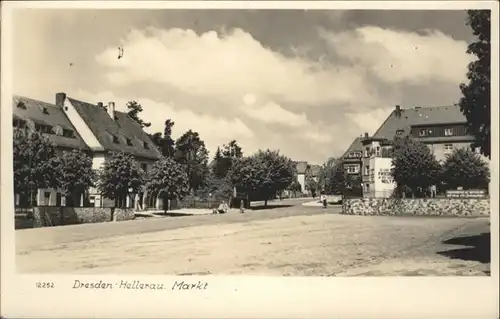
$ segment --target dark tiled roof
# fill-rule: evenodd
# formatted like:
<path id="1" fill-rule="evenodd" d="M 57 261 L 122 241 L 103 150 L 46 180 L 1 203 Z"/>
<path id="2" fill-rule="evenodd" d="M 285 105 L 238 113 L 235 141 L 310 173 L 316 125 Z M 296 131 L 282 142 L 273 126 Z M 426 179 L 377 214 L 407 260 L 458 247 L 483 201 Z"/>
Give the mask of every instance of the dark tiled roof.
<path id="1" fill-rule="evenodd" d="M 465 123 L 466 119 L 458 106 L 439 106 L 437 107 L 424 107 L 408 109 L 401 109 L 401 114 L 398 118 L 396 114 L 396 110 L 393 111 L 373 136 L 376 138 L 385 138 L 392 140 L 398 130 L 404 131 L 403 135 L 406 135 L 410 133 L 411 126 L 420 125 L 452 124 L 461 123 Z"/>
<path id="2" fill-rule="evenodd" d="M 66 115 L 61 109 L 52 104 L 29 98 L 16 95 L 13 95 L 13 117 L 20 119 L 32 121 L 34 123 L 49 125 L 53 127 L 60 126 L 61 128 L 73 131 L 75 138 L 70 138 L 53 134 L 42 134 L 56 145 L 61 147 L 86 150 L 90 150 Z M 23 103 L 25 108 L 17 107 L 19 103 Z M 46 108 L 46 113 L 42 110 Z"/>
<path id="3" fill-rule="evenodd" d="M 109 151 L 122 151 L 136 156 L 153 159 L 158 159 L 161 155 L 151 140 L 137 122 L 136 122 L 125 113 L 117 111 L 115 111 L 116 120 L 111 119 L 105 108 L 71 98 L 68 99 L 94 134 L 102 146 Z M 114 143 L 113 136 L 119 137 L 119 144 Z M 149 144 L 149 149 L 144 148 L 144 143 Z M 127 145 L 127 138 L 131 141 L 132 145 Z"/>
<path id="4" fill-rule="evenodd" d="M 362 143 L 363 137 L 356 137 L 354 140 L 342 156 L 342 158 L 346 157 L 349 153 L 356 151 L 362 152 L 363 147 Z"/>
<path id="5" fill-rule="evenodd" d="M 297 174 L 305 174 L 305 173 L 309 166 L 307 162 L 303 161 L 299 162 L 297 162 L 296 165 Z"/>

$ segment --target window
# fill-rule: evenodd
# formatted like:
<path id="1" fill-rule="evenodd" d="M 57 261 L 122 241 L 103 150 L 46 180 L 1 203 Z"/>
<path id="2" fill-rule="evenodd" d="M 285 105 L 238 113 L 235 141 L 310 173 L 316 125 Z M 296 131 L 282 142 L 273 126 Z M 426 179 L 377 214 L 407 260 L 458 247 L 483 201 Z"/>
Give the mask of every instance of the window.
<path id="1" fill-rule="evenodd" d="M 364 170 L 364 175 L 369 175 L 370 171 L 369 169 L 369 165 L 365 165 Z"/>
<path id="2" fill-rule="evenodd" d="M 453 129 L 451 128 L 445 128 L 444 131 L 444 135 L 447 136 L 452 136 L 453 134 Z"/>
<path id="3" fill-rule="evenodd" d="M 404 130 L 397 130 L 396 132 L 396 136 L 402 136 L 404 134 Z"/>
<path id="4" fill-rule="evenodd" d="M 360 152 L 355 152 L 354 155 L 355 158 L 361 158 L 362 157 L 362 153 Z"/>
<path id="5" fill-rule="evenodd" d="M 376 156 L 380 156 L 381 154 L 380 148 L 378 145 L 376 148 L 375 154 Z"/>
<path id="6" fill-rule="evenodd" d="M 451 153 L 453 150 L 453 144 L 446 144 L 444 145 L 445 153 Z"/>
<path id="7" fill-rule="evenodd" d="M 118 144 L 119 144 L 119 140 L 118 137 L 113 135 L 113 143 Z"/>
<path id="8" fill-rule="evenodd" d="M 358 173 L 359 171 L 359 166 L 357 165 L 347 165 L 346 168 L 347 172 L 350 174 Z"/>
<path id="9" fill-rule="evenodd" d="M 145 173 L 147 170 L 147 164 L 143 163 L 141 163 L 141 168 Z"/>
<path id="10" fill-rule="evenodd" d="M 45 107 L 44 108 L 43 106 L 42 111 L 44 114 L 49 114 L 48 109 Z"/>
<path id="11" fill-rule="evenodd" d="M 366 147 L 364 151 L 364 157 L 369 157 L 370 149 L 369 147 Z"/>
<path id="12" fill-rule="evenodd" d="M 17 108 L 26 109 L 26 104 L 25 106 L 24 102 L 19 101 L 16 106 Z"/>
<path id="13" fill-rule="evenodd" d="M 149 144 L 146 142 L 144 142 L 144 147 L 145 149 L 149 149 Z"/>
<path id="14" fill-rule="evenodd" d="M 370 184 L 366 183 L 364 184 L 365 188 L 365 190 L 367 193 L 370 189 Z"/>
<path id="15" fill-rule="evenodd" d="M 128 146 L 133 146 L 132 142 L 130 138 L 127 138 L 126 141 Z"/>
<path id="16" fill-rule="evenodd" d="M 426 134 L 427 136 L 431 136 L 433 134 L 433 130 L 432 129 L 428 129 Z"/>
<path id="17" fill-rule="evenodd" d="M 66 129 L 63 129 L 63 136 L 69 138 L 75 138 L 74 131 Z"/>
<path id="18" fill-rule="evenodd" d="M 427 130 L 425 129 L 420 129 L 419 134 L 420 137 L 426 136 Z"/>
<path id="19" fill-rule="evenodd" d="M 54 134 L 58 135 L 59 136 L 63 135 L 64 134 L 63 131 L 62 127 L 58 126 L 55 126 L 54 129 Z"/>

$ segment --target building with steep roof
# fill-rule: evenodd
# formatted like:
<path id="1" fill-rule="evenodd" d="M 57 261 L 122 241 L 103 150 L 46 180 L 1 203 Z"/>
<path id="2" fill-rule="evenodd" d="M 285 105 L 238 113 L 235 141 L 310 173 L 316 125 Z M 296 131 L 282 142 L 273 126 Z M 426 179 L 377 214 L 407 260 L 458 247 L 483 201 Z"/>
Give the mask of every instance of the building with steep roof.
<path id="1" fill-rule="evenodd" d="M 116 111 L 114 102 L 109 102 L 106 106 L 102 103 L 92 104 L 69 97 L 64 93 L 56 93 L 56 106 L 61 109 L 78 131 L 92 152 L 94 169 L 100 169 L 112 152 L 123 152 L 133 155 L 140 168 L 147 171 L 155 161 L 161 158 L 161 154 L 147 134 L 143 130 L 139 124 L 125 113 Z M 151 207 L 161 208 L 163 204 L 160 198 L 149 196 L 144 192 L 136 194 L 134 202 L 128 197 L 117 199 L 113 201 L 103 198 L 94 187 L 90 192 L 90 200 L 97 207 L 134 207 L 138 208 Z"/>
<path id="2" fill-rule="evenodd" d="M 361 142 L 363 151 L 362 162 L 362 172 L 363 194 L 368 197 L 387 197 L 391 195 L 395 186 L 390 173 L 392 165 L 390 155 L 392 148 L 392 140 L 396 137 L 410 136 L 415 139 L 420 141 L 428 146 L 439 162 L 446 160 L 446 155 L 452 153 L 455 148 L 470 148 L 474 138 L 467 133 L 466 126 L 467 122 L 465 117 L 458 106 L 416 107 L 409 109 L 402 109 L 398 104 L 397 106 L 371 138 L 366 132 Z"/>
<path id="3" fill-rule="evenodd" d="M 345 172 L 350 175 L 359 175 L 361 168 L 361 162 L 363 147 L 362 143 L 363 137 L 356 137 L 348 148 L 342 156 L 342 164 Z"/>
<path id="4" fill-rule="evenodd" d="M 296 172 L 296 176 L 297 180 L 301 186 L 301 192 L 305 194 L 306 188 L 305 190 L 306 184 L 306 176 L 310 171 L 310 167 L 307 161 L 297 161 L 296 163 L 295 161 Z"/>
<path id="5" fill-rule="evenodd" d="M 86 152 L 90 154 L 90 149 L 87 145 L 82 137 L 63 111 L 55 105 L 26 97 L 15 95 L 12 98 L 13 105 L 12 109 L 13 117 L 13 127 L 31 132 L 37 132 L 46 138 L 56 146 L 56 152 L 60 154 L 64 151 L 79 150 Z M 45 205 L 55 205 L 60 206 L 65 204 L 65 199 L 60 190 L 54 189 L 39 189 L 31 199 L 27 196 L 23 196 L 20 194 L 15 194 L 15 206 L 25 206 L 30 204 Z"/>

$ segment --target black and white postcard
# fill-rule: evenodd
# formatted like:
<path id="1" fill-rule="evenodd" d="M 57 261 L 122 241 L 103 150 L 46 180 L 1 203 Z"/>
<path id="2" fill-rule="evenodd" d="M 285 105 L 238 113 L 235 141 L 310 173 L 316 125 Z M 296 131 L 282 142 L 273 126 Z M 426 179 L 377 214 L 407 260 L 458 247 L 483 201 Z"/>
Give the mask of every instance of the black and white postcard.
<path id="1" fill-rule="evenodd" d="M 21 2 L 2 2 L 1 125 L 2 316 L 6 318 L 50 317 L 141 318 L 428 318 L 498 318 L 498 3 L 493 1 L 378 1 L 289 1 L 283 1 Z"/>

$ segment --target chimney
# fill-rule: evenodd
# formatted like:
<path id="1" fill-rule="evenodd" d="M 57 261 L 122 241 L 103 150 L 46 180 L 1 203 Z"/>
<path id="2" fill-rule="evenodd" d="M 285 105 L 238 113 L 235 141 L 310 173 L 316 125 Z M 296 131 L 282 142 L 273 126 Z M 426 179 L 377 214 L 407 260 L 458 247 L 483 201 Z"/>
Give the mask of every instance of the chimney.
<path id="1" fill-rule="evenodd" d="M 395 108 L 395 115 L 398 117 L 402 116 L 401 115 L 401 109 L 400 105 L 396 105 Z"/>
<path id="2" fill-rule="evenodd" d="M 103 103 L 102 102 L 98 102 L 97 105 L 98 107 L 103 108 Z"/>
<path id="3" fill-rule="evenodd" d="M 108 104 L 107 111 L 112 120 L 116 119 L 115 118 L 115 103 L 113 102 L 109 102 Z"/>
<path id="4" fill-rule="evenodd" d="M 368 139 L 369 136 L 367 132 L 365 132 L 364 137 L 366 139 Z"/>
<path id="5" fill-rule="evenodd" d="M 63 109 L 65 100 L 66 98 L 66 94 L 61 92 L 62 93 L 56 93 L 56 106 L 62 109 Z"/>

